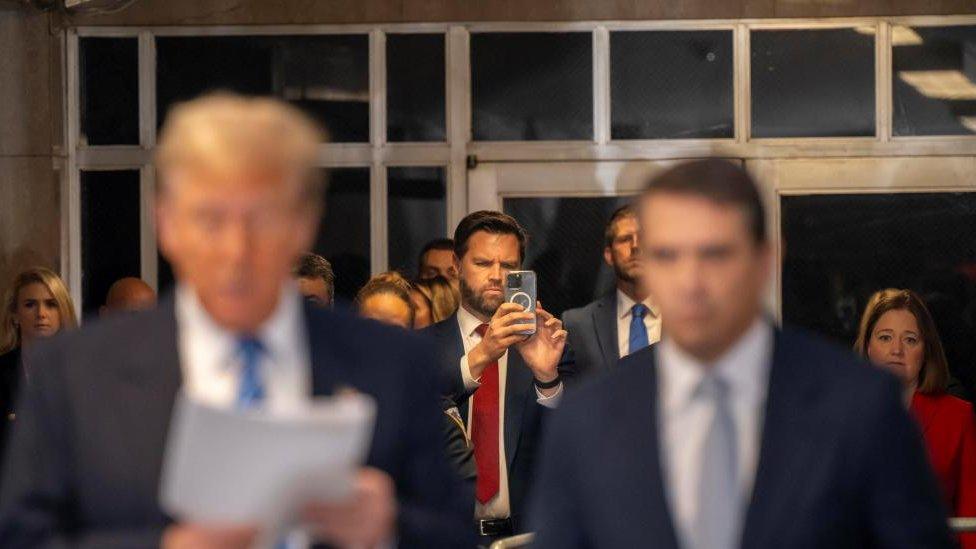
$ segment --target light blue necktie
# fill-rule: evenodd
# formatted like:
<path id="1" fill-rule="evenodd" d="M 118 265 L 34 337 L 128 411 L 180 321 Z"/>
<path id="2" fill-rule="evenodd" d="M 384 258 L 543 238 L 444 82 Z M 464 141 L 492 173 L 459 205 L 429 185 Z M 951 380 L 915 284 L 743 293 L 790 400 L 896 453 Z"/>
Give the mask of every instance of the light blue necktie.
<path id="1" fill-rule="evenodd" d="M 238 338 L 238 349 L 241 365 L 236 403 L 237 409 L 244 410 L 255 408 L 263 402 L 265 397 L 265 388 L 260 367 L 260 361 L 265 352 L 265 348 L 262 342 L 254 337 L 246 336 Z"/>
<path id="2" fill-rule="evenodd" d="M 241 362 L 241 366 L 236 404 L 238 410 L 248 410 L 256 408 L 263 403 L 266 395 L 260 364 L 261 358 L 267 353 L 264 345 L 259 339 L 248 336 L 243 336 L 238 339 L 238 351 Z M 274 549 L 288 549 L 287 537 L 283 537 L 274 543 Z"/>
<path id="3" fill-rule="evenodd" d="M 702 462 L 697 493 L 697 512 L 691 534 L 693 549 L 735 549 L 738 545 L 741 509 L 743 505 L 738 478 L 738 456 L 737 437 L 730 404 L 728 382 L 713 374 L 709 374 L 702 381 L 695 396 L 711 403 L 715 413 L 702 449 Z"/>
<path id="4" fill-rule="evenodd" d="M 641 303 L 636 303 L 631 310 L 632 315 L 629 333 L 628 354 L 631 354 L 649 345 L 649 341 L 646 327 L 644 323 L 644 317 L 648 312 L 647 306 Z"/>

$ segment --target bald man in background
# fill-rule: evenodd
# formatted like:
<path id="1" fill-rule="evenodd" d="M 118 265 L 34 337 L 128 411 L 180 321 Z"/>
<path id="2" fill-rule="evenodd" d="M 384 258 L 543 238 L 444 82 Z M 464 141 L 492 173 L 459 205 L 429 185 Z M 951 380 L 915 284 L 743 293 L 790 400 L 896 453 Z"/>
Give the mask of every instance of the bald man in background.
<path id="1" fill-rule="evenodd" d="M 151 310 L 156 306 L 157 296 L 155 291 L 143 280 L 133 277 L 125 277 L 112 284 L 106 296 L 105 305 L 100 308 L 100 316 L 117 312 L 129 312 Z"/>

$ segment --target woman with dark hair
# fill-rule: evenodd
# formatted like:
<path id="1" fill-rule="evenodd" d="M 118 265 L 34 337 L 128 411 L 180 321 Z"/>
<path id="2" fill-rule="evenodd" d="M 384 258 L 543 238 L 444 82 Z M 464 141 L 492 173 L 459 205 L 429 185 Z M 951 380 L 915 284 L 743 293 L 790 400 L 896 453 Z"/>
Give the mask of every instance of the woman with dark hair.
<path id="1" fill-rule="evenodd" d="M 897 376 L 904 384 L 906 402 L 922 429 L 931 462 L 939 480 L 946 505 L 953 516 L 976 517 L 976 421 L 969 403 L 946 393 L 949 377 L 947 361 L 935 324 L 922 299 L 911 290 L 887 289 L 875 293 L 870 299 L 862 316 L 855 348 L 858 353 Z M 963 549 L 976 549 L 976 534 L 961 535 Z"/>

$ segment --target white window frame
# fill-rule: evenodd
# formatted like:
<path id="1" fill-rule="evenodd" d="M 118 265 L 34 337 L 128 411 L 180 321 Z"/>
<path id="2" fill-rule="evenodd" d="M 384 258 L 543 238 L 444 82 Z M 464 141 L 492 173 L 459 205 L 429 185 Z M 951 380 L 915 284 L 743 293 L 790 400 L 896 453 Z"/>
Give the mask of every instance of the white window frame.
<path id="1" fill-rule="evenodd" d="M 868 17 L 817 19 L 751 19 L 663 21 L 600 21 L 557 23 L 451 23 L 364 25 L 186 26 L 80 27 L 66 30 L 64 103 L 66 160 L 62 175 L 62 272 L 79 307 L 83 308 L 81 289 L 80 171 L 87 170 L 139 169 L 141 194 L 140 233 L 143 278 L 156 287 L 157 255 L 153 216 L 155 180 L 152 164 L 156 127 L 155 68 L 155 36 L 223 36 L 365 34 L 369 40 L 370 141 L 366 143 L 331 143 L 321 146 L 317 163 L 322 167 L 370 167 L 371 263 L 374 274 L 387 268 L 387 168 L 406 166 L 442 167 L 447 171 L 447 232 L 470 210 L 469 189 L 477 195 L 481 189 L 467 181 L 469 156 L 480 162 L 535 162 L 672 160 L 716 155 L 750 161 L 806 158 L 939 157 L 976 157 L 976 136 L 891 137 L 891 29 L 893 25 L 922 26 L 976 25 L 975 16 Z M 749 32 L 760 29 L 813 29 L 874 27 L 875 31 L 876 133 L 875 137 L 750 139 L 750 79 Z M 660 140 L 612 140 L 610 133 L 611 106 L 609 32 L 643 30 L 730 30 L 733 34 L 734 137 L 730 139 Z M 593 40 L 593 137 L 583 141 L 477 142 L 471 140 L 470 34 L 482 32 L 565 32 L 569 31 L 591 32 Z M 441 33 L 445 34 L 446 141 L 438 143 L 389 143 L 386 139 L 386 35 L 393 33 Z M 139 40 L 139 146 L 80 146 L 78 37 L 127 37 Z"/>

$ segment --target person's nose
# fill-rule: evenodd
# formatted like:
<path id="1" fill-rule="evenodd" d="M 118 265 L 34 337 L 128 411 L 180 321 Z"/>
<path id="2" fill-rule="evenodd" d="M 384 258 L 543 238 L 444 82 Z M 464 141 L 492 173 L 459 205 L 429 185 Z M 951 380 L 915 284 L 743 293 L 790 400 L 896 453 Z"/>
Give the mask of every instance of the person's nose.
<path id="1" fill-rule="evenodd" d="M 504 270 L 500 263 L 495 263 L 491 268 L 489 273 L 490 281 L 500 283 L 504 276 Z"/>
<path id="2" fill-rule="evenodd" d="M 893 356 L 900 357 L 904 355 L 904 344 L 899 338 L 894 338 L 891 345 L 890 351 Z"/>
<path id="3" fill-rule="evenodd" d="M 250 231 L 246 220 L 242 219 L 236 219 L 227 221 L 221 235 L 221 246 L 224 258 L 229 261 L 235 261 L 239 260 L 244 256 L 247 249 L 250 236 Z"/>

